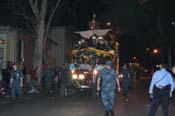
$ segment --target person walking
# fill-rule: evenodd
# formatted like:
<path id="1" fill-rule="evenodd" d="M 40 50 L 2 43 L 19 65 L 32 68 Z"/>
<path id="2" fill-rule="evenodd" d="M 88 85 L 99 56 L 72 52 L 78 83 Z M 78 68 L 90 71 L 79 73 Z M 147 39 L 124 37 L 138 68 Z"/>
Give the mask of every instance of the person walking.
<path id="1" fill-rule="evenodd" d="M 122 94 L 124 97 L 124 99 L 127 103 L 128 101 L 128 93 L 130 81 L 130 76 L 129 71 L 127 67 L 127 65 L 125 62 L 121 68 L 120 73 L 122 76 L 121 82 L 122 86 Z"/>
<path id="2" fill-rule="evenodd" d="M 23 92 L 22 88 L 23 86 L 23 75 L 21 70 L 19 69 L 17 64 L 13 64 L 13 69 L 11 73 L 10 83 L 11 91 L 11 97 L 12 103 L 15 103 L 16 101 L 16 96 L 17 96 L 21 99 Z"/>
<path id="3" fill-rule="evenodd" d="M 161 69 L 157 71 L 153 74 L 149 89 L 149 93 L 152 97 L 152 101 L 150 110 L 149 115 L 150 116 L 155 116 L 157 109 L 160 103 L 161 103 L 163 108 L 163 112 L 164 116 L 168 116 L 169 104 L 169 97 L 172 97 L 173 87 L 173 80 L 172 76 L 166 69 L 166 64 L 161 64 L 160 68 Z"/>
<path id="4" fill-rule="evenodd" d="M 112 63 L 111 61 L 107 61 L 104 69 L 102 69 L 98 77 L 97 84 L 97 90 L 98 92 L 101 91 L 101 96 L 104 107 L 105 112 L 105 116 L 114 116 L 114 110 L 113 112 L 114 107 L 115 97 L 116 81 L 118 86 L 118 91 L 120 91 L 120 85 L 117 73 L 116 72 L 112 67 Z M 103 82 L 102 83 L 102 84 L 99 83 Z M 100 86 L 101 84 L 101 88 Z"/>
<path id="5" fill-rule="evenodd" d="M 128 71 L 129 69 L 130 80 L 129 84 L 129 88 L 132 92 L 135 88 L 135 82 L 136 76 L 136 72 L 134 68 L 134 66 L 130 65 L 129 64 L 129 68 Z"/>
<path id="6" fill-rule="evenodd" d="M 59 73 L 60 81 L 60 92 L 59 90 L 60 94 L 60 97 L 65 98 L 63 97 L 68 96 L 67 87 L 69 86 L 70 82 L 70 77 L 69 70 L 66 65 L 67 64 L 63 64 L 61 69 Z"/>
<path id="7" fill-rule="evenodd" d="M 43 75 L 44 87 L 47 94 L 52 98 L 53 98 L 52 92 L 53 94 L 52 88 L 54 80 L 54 74 L 52 70 L 51 69 L 50 65 L 47 65 Z"/>

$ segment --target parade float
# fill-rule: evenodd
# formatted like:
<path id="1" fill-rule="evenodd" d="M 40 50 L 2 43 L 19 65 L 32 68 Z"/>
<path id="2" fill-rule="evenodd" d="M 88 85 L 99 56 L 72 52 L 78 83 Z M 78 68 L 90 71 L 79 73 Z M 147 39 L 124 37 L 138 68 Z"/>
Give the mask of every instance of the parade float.
<path id="1" fill-rule="evenodd" d="M 101 29 L 99 28 L 99 24 L 96 20 L 96 16 L 94 15 L 92 20 L 89 23 L 89 30 L 83 31 L 78 31 L 74 33 L 81 35 L 81 38 L 75 46 L 73 50 L 71 52 L 71 57 L 70 61 L 75 65 L 75 68 L 70 71 L 71 81 L 71 85 L 72 87 L 69 86 L 69 88 L 73 88 L 76 91 L 92 90 L 92 94 L 95 98 L 97 94 L 96 91 L 96 83 L 98 72 L 102 69 L 96 68 L 100 65 L 104 64 L 106 60 L 110 60 L 112 61 L 114 65 L 113 65 L 117 72 L 118 72 L 119 64 L 119 44 L 117 40 L 115 32 L 111 29 Z M 61 91 L 62 96 L 66 96 L 68 93 L 68 87 Z M 83 68 L 80 67 L 83 66 Z"/>
<path id="2" fill-rule="evenodd" d="M 98 22 L 96 20 L 96 16 L 94 15 L 92 20 L 89 23 L 89 30 L 83 31 L 78 31 L 74 33 L 81 35 L 80 36 L 83 38 L 75 45 L 76 47 L 72 50 L 71 54 L 72 56 L 73 62 L 78 64 L 83 62 L 85 60 L 92 66 L 94 67 L 95 65 L 100 63 L 105 60 L 112 60 L 114 64 L 114 66 L 117 72 L 118 72 L 119 64 L 119 43 L 118 43 L 115 31 L 112 28 L 108 29 L 101 29 Z"/>

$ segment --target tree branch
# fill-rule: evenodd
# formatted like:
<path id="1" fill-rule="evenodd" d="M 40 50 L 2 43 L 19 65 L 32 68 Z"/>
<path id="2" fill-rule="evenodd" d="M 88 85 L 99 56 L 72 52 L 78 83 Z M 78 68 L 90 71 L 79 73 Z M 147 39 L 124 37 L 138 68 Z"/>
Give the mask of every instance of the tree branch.
<path id="1" fill-rule="evenodd" d="M 25 25 L 26 25 L 28 31 L 31 32 L 32 36 L 34 37 L 36 34 L 36 23 L 37 23 L 35 19 L 34 15 L 30 16 L 28 14 L 26 11 L 26 10 L 22 4 L 20 3 L 22 2 L 16 1 L 17 5 L 18 3 L 18 8 L 22 9 L 19 11 L 21 12 L 17 11 L 19 12 L 15 12 L 15 8 L 13 11 L 14 11 L 13 14 L 20 17 L 23 17 Z"/>
<path id="2" fill-rule="evenodd" d="M 44 41 L 46 41 L 48 34 L 50 25 L 53 17 L 56 11 L 56 10 L 60 4 L 61 2 L 61 0 L 58 0 L 55 6 L 52 11 L 47 24 L 46 27 L 46 29 L 44 37 Z"/>
<path id="3" fill-rule="evenodd" d="M 45 20 L 46 13 L 47 7 L 47 0 L 42 0 L 41 10 L 40 11 L 40 16 L 42 17 L 39 17 L 43 20 Z"/>
<path id="4" fill-rule="evenodd" d="M 35 17 L 38 22 L 39 11 L 38 7 L 38 3 L 37 0 L 29 0 L 29 2 Z"/>
<path id="5" fill-rule="evenodd" d="M 34 34 L 33 35 L 36 35 L 36 24 L 34 24 L 36 22 L 35 19 L 32 18 L 24 14 L 20 14 L 20 13 L 15 13 L 15 15 L 19 16 L 24 17 L 24 19 L 30 20 L 31 24 L 29 24 L 29 22 L 25 20 L 24 20 L 26 24 L 28 30 Z M 32 24 L 32 25 L 31 24 Z"/>

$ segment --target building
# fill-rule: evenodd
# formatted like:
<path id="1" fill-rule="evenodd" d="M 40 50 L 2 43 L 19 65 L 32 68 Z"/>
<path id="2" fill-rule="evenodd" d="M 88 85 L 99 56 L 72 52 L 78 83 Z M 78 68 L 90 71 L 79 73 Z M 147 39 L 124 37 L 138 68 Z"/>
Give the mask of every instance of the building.
<path id="1" fill-rule="evenodd" d="M 27 71 L 29 71 L 33 64 L 34 49 L 35 43 L 35 39 L 29 34 L 24 31 L 7 26 L 0 26 L 0 69 L 5 68 L 9 65 L 15 62 L 22 64 L 24 65 L 22 66 L 26 66 Z M 46 47 L 46 61 L 48 61 L 43 63 L 48 63 L 53 66 L 60 66 L 64 63 L 68 61 L 69 57 L 70 54 L 69 54 L 73 46 L 73 43 L 79 40 L 75 40 L 77 39 L 77 35 L 74 33 L 75 31 L 73 27 L 67 27 L 60 26 L 56 27 L 51 27 L 51 29 L 48 36 Z"/>
<path id="2" fill-rule="evenodd" d="M 18 63 L 25 65 L 23 66 L 28 66 L 25 68 L 29 69 L 29 68 L 32 64 L 33 60 L 34 46 L 34 38 L 30 36 L 30 35 L 25 32 L 21 30 L 17 29 L 7 26 L 0 26 L 0 69 L 5 68 L 9 65 L 15 62 Z"/>
<path id="3" fill-rule="evenodd" d="M 75 42 L 78 41 L 77 36 L 75 33 L 75 28 L 71 27 L 72 26 L 66 27 L 62 26 L 58 26 L 56 27 L 52 27 L 51 29 L 48 37 L 51 38 L 54 43 L 54 46 L 52 43 L 52 47 L 51 45 L 49 52 L 50 51 L 47 61 L 54 65 L 60 66 L 64 63 L 69 62 L 71 50 L 72 49 Z"/>

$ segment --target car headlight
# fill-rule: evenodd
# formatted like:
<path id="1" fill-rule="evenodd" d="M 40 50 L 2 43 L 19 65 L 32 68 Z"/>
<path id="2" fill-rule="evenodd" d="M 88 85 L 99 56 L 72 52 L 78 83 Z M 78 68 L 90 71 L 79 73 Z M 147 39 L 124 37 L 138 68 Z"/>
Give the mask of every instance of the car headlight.
<path id="1" fill-rule="evenodd" d="M 72 77 L 72 79 L 78 79 L 78 78 L 77 74 L 73 74 Z"/>
<path id="2" fill-rule="evenodd" d="M 98 74 L 98 70 L 94 70 L 93 73 L 93 74 L 97 75 L 95 74 Z"/>
<path id="3" fill-rule="evenodd" d="M 85 79 L 85 77 L 82 73 L 81 75 L 80 73 L 79 78 L 81 80 Z"/>

